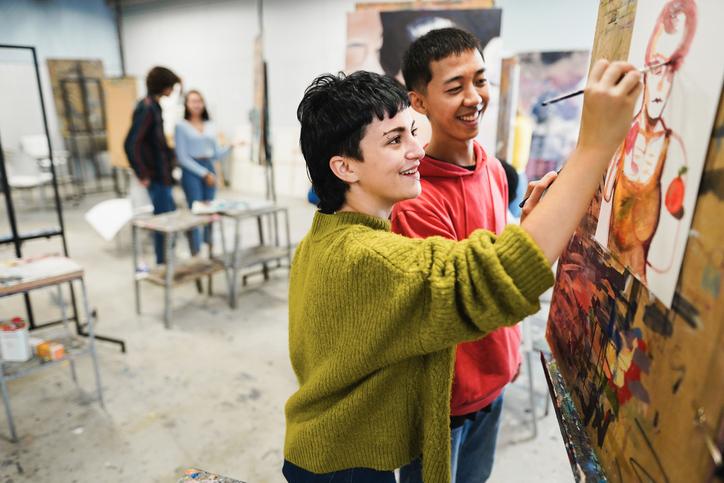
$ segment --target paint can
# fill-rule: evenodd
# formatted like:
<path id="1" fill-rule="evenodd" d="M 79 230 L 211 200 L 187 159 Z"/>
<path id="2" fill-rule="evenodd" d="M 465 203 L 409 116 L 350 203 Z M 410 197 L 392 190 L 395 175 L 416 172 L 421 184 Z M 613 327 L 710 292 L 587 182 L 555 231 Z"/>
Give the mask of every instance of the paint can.
<path id="1" fill-rule="evenodd" d="M 0 321 L 0 358 L 5 361 L 26 361 L 32 357 L 32 352 L 29 340 L 28 324 L 19 317 L 15 317 L 9 321 Z"/>

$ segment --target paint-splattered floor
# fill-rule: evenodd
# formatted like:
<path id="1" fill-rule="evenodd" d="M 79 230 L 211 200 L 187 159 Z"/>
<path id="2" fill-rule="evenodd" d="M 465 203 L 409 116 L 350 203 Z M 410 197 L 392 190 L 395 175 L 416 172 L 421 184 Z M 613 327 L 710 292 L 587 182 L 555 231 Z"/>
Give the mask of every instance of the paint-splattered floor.
<path id="1" fill-rule="evenodd" d="M 258 277 L 241 294 L 237 311 L 228 308 L 222 274 L 217 275 L 214 298 L 198 295 L 192 284 L 177 289 L 174 298 L 174 329 L 165 331 L 162 322 L 162 289 L 148 285 L 143 287 L 143 315 L 135 316 L 133 301 L 132 266 L 129 249 L 129 233 L 122 234 L 122 244 L 104 242 L 83 219 L 83 212 L 107 196 L 89 196 L 78 207 L 68 203 L 65 212 L 71 255 L 86 267 L 90 298 L 99 315 L 98 332 L 127 340 L 128 354 L 121 354 L 115 345 L 100 343 L 101 372 L 106 402 L 105 412 L 91 399 L 93 384 L 90 362 L 84 360 L 79 363 L 79 379 L 83 390 L 76 389 L 66 367 L 55 367 L 9 384 L 20 443 L 9 443 L 4 417 L 0 417 L 0 481 L 7 483 L 59 481 L 68 482 L 175 482 L 187 467 L 201 468 L 253 483 L 282 482 L 283 404 L 297 386 L 287 356 L 287 271 L 274 272 L 271 281 L 261 284 Z M 540 420 L 537 439 L 520 442 L 532 433 L 528 409 L 527 375 L 524 371 L 519 380 L 507 390 L 503 424 L 492 482 L 569 481 L 573 480 L 554 414 Z M 301 201 L 291 201 L 293 240 L 299 240 L 309 225 L 314 209 Z M 49 225 L 54 213 L 27 206 L 18 212 L 22 231 Z M 36 315 L 43 320 L 59 314 L 50 292 L 40 292 L 32 297 Z M 61 246 L 50 240 L 26 244 L 26 254 L 57 252 Z M 21 298 L 3 300 L 0 318 L 24 313 Z M 537 357 L 533 364 L 540 412 L 543 408 L 545 383 Z M 6 214 L 0 209 L 0 234 L 8 231 Z M 0 259 L 13 256 L 8 246 L 0 247 Z M 533 324 L 539 328 L 545 323 L 542 317 Z"/>

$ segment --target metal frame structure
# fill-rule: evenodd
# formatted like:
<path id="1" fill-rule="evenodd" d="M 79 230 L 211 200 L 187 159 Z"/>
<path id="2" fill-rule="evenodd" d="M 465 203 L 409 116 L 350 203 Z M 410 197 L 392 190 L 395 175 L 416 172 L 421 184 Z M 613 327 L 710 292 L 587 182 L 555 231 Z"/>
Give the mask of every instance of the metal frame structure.
<path id="1" fill-rule="evenodd" d="M 61 322 L 65 329 L 65 337 L 60 339 L 67 348 L 66 353 L 59 361 L 41 362 L 40 358 L 36 356 L 25 362 L 14 362 L 0 360 L 0 393 L 3 401 L 12 442 L 19 442 L 14 422 L 7 383 L 43 369 L 68 361 L 70 366 L 72 378 L 77 387 L 78 381 L 75 364 L 75 359 L 84 355 L 90 355 L 94 371 L 96 395 L 101 407 L 105 407 L 95 344 L 94 316 L 89 306 L 83 269 L 73 263 L 79 269 L 35 281 L 23 287 L 11 286 L 0 289 L 0 297 L 12 296 L 38 289 L 56 287 L 58 292 L 60 309 L 62 315 Z M 80 284 L 84 310 L 86 317 L 86 325 L 88 329 L 87 343 L 84 348 L 78 337 L 74 338 L 69 329 L 66 308 L 61 287 L 64 283 L 68 283 L 71 287 L 76 280 Z"/>
<path id="2" fill-rule="evenodd" d="M 11 231 L 10 235 L 0 235 L 0 244 L 13 244 L 16 258 L 23 258 L 22 247 L 24 242 L 42 238 L 60 237 L 64 255 L 69 256 L 68 248 L 65 234 L 65 227 L 62 210 L 62 203 L 58 185 L 52 146 L 48 125 L 47 113 L 43 94 L 36 48 L 32 46 L 0 44 L 0 49 L 9 49 L 27 51 L 31 53 L 34 67 L 44 129 L 48 147 L 49 165 L 52 178 L 53 197 L 58 223 L 57 227 L 23 233 L 19 233 L 16 214 L 8 179 L 5 160 L 0 135 L 0 187 L 3 192 Z M 37 324 L 34 317 L 30 295 L 26 293 L 23 294 L 28 322 L 31 330 L 61 324 L 64 320 L 55 320 Z M 72 313 L 69 319 L 74 321 L 77 333 L 82 336 L 88 337 L 88 333 L 80 322 L 75 291 L 73 285 L 69 283 Z M 125 344 L 123 340 L 95 335 L 96 339 L 120 345 L 121 351 L 125 353 Z"/>

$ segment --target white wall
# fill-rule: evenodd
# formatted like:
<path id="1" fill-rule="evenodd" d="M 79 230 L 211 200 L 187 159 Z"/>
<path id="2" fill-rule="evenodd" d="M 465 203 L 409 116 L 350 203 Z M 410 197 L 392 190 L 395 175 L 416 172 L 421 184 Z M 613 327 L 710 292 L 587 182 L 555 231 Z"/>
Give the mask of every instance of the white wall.
<path id="1" fill-rule="evenodd" d="M 197 87 L 205 95 L 209 108 L 221 131 L 230 139 L 248 122 L 248 114 L 253 104 L 253 44 L 257 31 L 256 0 L 217 0 L 205 2 L 159 0 L 125 8 L 123 16 L 123 39 L 128 72 L 141 78 L 155 64 L 165 65 L 178 72 L 183 79 L 185 88 Z M 317 74 L 343 70 L 346 29 L 346 13 L 354 10 L 355 0 L 264 0 L 265 56 L 268 63 L 271 131 L 279 194 L 302 196 L 308 186 L 303 162 L 298 147 L 298 127 L 296 109 L 305 88 Z M 592 43 L 598 4 L 597 0 L 557 0 L 553 2 L 541 2 L 537 0 L 498 0 L 497 5 L 503 9 L 502 33 L 504 49 L 509 53 L 521 51 L 588 49 Z M 237 173 L 247 191 L 260 193 L 264 190 L 261 174 L 257 168 L 245 165 L 242 173 Z"/>
<path id="2" fill-rule="evenodd" d="M 253 91 L 253 42 L 257 32 L 256 0 L 157 0 L 123 8 L 123 40 L 128 73 L 142 80 L 152 65 L 165 65 L 178 72 L 187 88 L 197 87 L 205 96 L 210 110 L 221 131 L 232 139 L 247 126 Z M 271 130 L 279 194 L 303 195 L 307 185 L 303 162 L 297 146 L 298 128 L 295 111 L 304 89 L 315 76 L 323 72 L 335 72 L 343 69 L 346 28 L 346 13 L 354 10 L 355 0 L 264 0 L 265 50 L 269 73 Z M 34 45 L 38 48 L 52 133 L 58 130 L 45 65 L 45 57 L 100 58 L 108 75 L 120 75 L 120 62 L 113 13 L 104 0 L 28 0 L 24 1 L 0 0 L 0 42 Z M 536 50 L 590 49 L 592 43 L 598 5 L 597 0 L 557 0 L 553 3 L 534 0 L 497 0 L 497 6 L 503 9 L 502 38 L 506 53 Z M 17 90 L 28 86 L 17 79 L 27 75 L 26 66 L 6 67 L 0 80 L 0 129 L 4 138 L 11 135 L 2 118 L 10 112 L 16 126 L 21 126 L 26 94 Z M 262 190 L 259 171 L 242 174 L 257 180 L 247 182 L 251 191 Z M 26 125 L 38 124 L 38 113 L 26 116 Z"/>
<path id="3" fill-rule="evenodd" d="M 233 137 L 233 127 L 248 121 L 248 112 L 252 105 L 253 78 L 251 69 L 253 61 L 253 44 L 257 31 L 256 2 L 248 0 L 182 1 L 152 1 L 148 4 L 123 7 L 123 38 L 127 74 L 137 76 L 141 83 L 152 66 L 160 65 L 170 68 L 182 78 L 185 90 L 197 89 L 204 95 L 210 114 L 221 130 L 229 137 Z M 141 84 L 138 90 L 142 95 L 145 91 L 145 85 Z"/>
<path id="4" fill-rule="evenodd" d="M 512 53 L 535 51 L 580 50 L 590 50 L 593 42 L 599 2 L 598 0 L 558 0 L 552 1 L 530 0 L 496 0 L 496 6 L 503 9 L 501 32 L 505 52 Z"/>
<path id="5" fill-rule="evenodd" d="M 0 44 L 36 46 L 49 125 L 55 147 L 61 147 L 57 120 L 47 71 L 46 58 L 59 58 L 99 59 L 103 61 L 106 74 L 110 76 L 120 75 L 121 69 L 114 15 L 104 0 L 57 0 L 51 1 L 29 0 L 20 1 L 0 0 Z M 41 134 L 43 130 L 31 58 L 28 54 L 23 55 L 13 54 L 5 49 L 0 49 L 0 65 L 5 64 L 0 73 L 0 131 L 4 147 L 17 148 L 19 136 L 23 134 Z"/>

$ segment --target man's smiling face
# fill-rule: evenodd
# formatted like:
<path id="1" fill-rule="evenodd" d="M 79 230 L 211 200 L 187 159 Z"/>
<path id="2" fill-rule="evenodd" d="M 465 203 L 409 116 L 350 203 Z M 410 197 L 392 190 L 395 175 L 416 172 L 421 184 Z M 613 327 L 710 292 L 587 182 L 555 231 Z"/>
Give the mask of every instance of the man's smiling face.
<path id="1" fill-rule="evenodd" d="M 424 100 L 426 114 L 430 121 L 434 133 L 456 140 L 465 141 L 475 138 L 478 134 L 480 120 L 489 101 L 488 85 L 485 76 L 485 64 L 481 55 L 477 48 L 463 52 L 459 55 L 454 55 L 430 63 L 430 71 L 433 76 L 423 92 L 416 93 Z"/>

